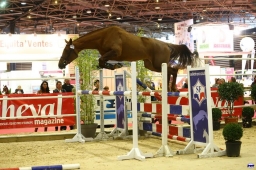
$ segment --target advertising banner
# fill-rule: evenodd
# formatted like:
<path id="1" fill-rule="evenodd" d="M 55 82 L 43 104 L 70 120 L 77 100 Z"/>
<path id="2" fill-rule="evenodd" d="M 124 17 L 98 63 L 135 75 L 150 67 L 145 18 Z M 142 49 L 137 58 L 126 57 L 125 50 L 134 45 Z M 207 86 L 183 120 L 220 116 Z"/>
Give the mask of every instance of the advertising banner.
<path id="1" fill-rule="evenodd" d="M 53 54 L 59 53 L 61 54 L 66 44 L 65 39 L 68 40 L 71 38 L 78 37 L 78 35 L 74 34 L 13 34 L 11 35 L 7 34 L 4 34 L 0 35 L 0 53 L 3 54 L 16 54 L 14 55 L 20 54 L 18 55 L 24 54 L 28 55 L 29 54 L 50 54 L 55 53 Z"/>
<path id="2" fill-rule="evenodd" d="M 233 38 L 233 32 L 229 30 L 229 26 L 227 25 L 223 25 L 221 26 L 205 26 L 196 28 L 197 36 L 197 48 L 198 52 L 212 52 L 217 51 L 230 52 L 234 51 Z"/>
<path id="3" fill-rule="evenodd" d="M 21 94 L 1 95 L 0 98 L 4 100 L 0 100 L 0 129 L 22 128 L 37 127 L 57 126 L 74 125 L 75 123 L 75 116 L 67 117 L 63 117 L 63 115 L 68 114 L 75 114 L 74 105 L 74 97 L 68 98 L 43 98 L 41 97 L 58 96 L 70 96 L 74 94 L 70 93 L 63 93 L 61 94 Z M 26 99 L 26 97 L 35 97 L 39 99 Z M 24 97 L 22 99 L 16 100 L 20 97 Z M 44 116 L 40 118 L 35 118 L 38 116 Z M 11 100 L 5 100 L 9 98 Z"/>
<path id="4" fill-rule="evenodd" d="M 188 32 L 188 27 L 192 25 L 193 25 L 193 19 L 189 19 L 191 20 L 181 21 L 183 22 L 178 22 L 174 24 L 175 40 L 175 44 L 184 44 L 189 48 L 191 52 L 194 52 L 194 43 L 193 36 L 191 32 Z"/>
<path id="5" fill-rule="evenodd" d="M 124 109 L 125 105 L 124 104 L 124 96 L 116 96 L 116 107 L 117 123 L 117 128 L 121 128 L 124 129 L 124 125 L 125 119 L 124 121 L 125 116 Z M 116 88 L 114 89 L 117 91 L 123 91 L 124 89 L 124 78 L 123 74 L 118 74 L 120 75 L 115 75 Z"/>
<path id="6" fill-rule="evenodd" d="M 190 79 L 190 85 L 191 93 L 190 97 L 191 103 L 191 114 L 192 114 L 191 118 L 193 121 L 192 127 L 193 126 L 194 141 L 205 143 L 206 143 L 206 138 L 203 134 L 209 134 L 208 123 L 208 121 L 207 100 L 210 100 L 206 94 L 206 83 L 205 70 L 197 70 L 193 71 L 189 71 Z"/>
<path id="7" fill-rule="evenodd" d="M 217 92 L 217 88 L 211 88 L 211 107 L 224 107 L 224 108 L 220 110 L 222 110 L 222 116 L 224 117 L 228 116 L 227 109 L 225 109 L 226 106 L 227 108 L 227 102 L 225 100 L 223 101 L 220 100 Z M 172 104 L 181 105 L 188 105 L 188 99 L 184 97 L 179 97 L 171 96 L 169 97 L 168 98 L 168 103 Z M 237 106 L 244 105 L 243 97 L 239 97 L 239 99 L 234 102 L 234 106 Z M 238 116 L 241 117 L 242 109 L 243 108 L 234 108 L 234 116 Z M 186 92 L 189 90 L 182 88 L 184 89 L 180 89 L 179 88 L 180 92 Z"/>

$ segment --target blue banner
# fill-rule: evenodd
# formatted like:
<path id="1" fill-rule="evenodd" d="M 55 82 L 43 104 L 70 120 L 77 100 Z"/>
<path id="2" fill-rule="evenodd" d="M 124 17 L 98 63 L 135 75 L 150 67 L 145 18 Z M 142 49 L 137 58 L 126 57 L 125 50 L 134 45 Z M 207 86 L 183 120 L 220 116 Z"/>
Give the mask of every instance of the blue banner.
<path id="1" fill-rule="evenodd" d="M 125 108 L 124 101 L 124 96 L 116 96 L 116 112 L 117 128 L 121 128 L 124 129 L 124 122 L 125 124 L 124 116 L 125 112 L 124 114 L 124 106 Z M 118 91 L 124 91 L 124 80 L 123 75 L 115 75 L 115 79 L 116 85 L 115 90 Z"/>
<path id="2" fill-rule="evenodd" d="M 209 132 L 208 127 L 208 121 L 207 104 L 206 87 L 206 83 L 205 70 L 191 70 L 189 71 L 190 79 L 190 91 L 191 91 L 190 95 L 191 107 L 193 126 L 193 131 L 194 141 L 205 143 L 208 141 L 208 137 Z"/>

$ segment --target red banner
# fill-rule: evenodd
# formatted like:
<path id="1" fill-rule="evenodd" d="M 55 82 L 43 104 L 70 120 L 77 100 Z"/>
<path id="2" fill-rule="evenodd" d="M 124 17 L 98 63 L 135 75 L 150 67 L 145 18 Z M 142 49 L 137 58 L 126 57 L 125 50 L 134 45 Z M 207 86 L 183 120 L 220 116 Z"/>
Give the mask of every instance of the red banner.
<path id="1" fill-rule="evenodd" d="M 219 98 L 218 91 L 217 93 L 217 88 L 211 88 L 211 95 L 212 101 L 211 99 L 212 107 L 216 108 L 214 107 L 227 107 L 227 102 L 225 101 L 221 101 Z M 244 105 L 243 97 L 241 96 L 239 99 L 234 102 L 234 106 L 239 106 Z M 236 116 L 237 116 L 241 117 L 242 109 L 243 108 L 234 108 L 234 113 L 232 113 Z M 188 100 L 187 98 L 183 98 L 180 100 L 180 104 L 183 105 L 188 105 Z M 224 117 L 228 116 L 227 111 L 228 110 L 224 108 L 220 110 L 222 110 L 222 116 Z M 182 92 L 186 92 L 189 90 L 187 89 L 179 89 L 181 93 Z M 173 104 L 175 104 L 174 102 Z"/>
<path id="2" fill-rule="evenodd" d="M 73 93 L 53 93 L 51 94 L 20 94 L 0 95 L 0 129 L 21 128 L 35 127 L 56 126 L 75 125 L 75 116 L 71 116 L 65 117 L 62 115 L 69 114 L 75 114 L 74 105 L 74 97 L 66 98 L 43 98 L 41 97 L 64 96 L 73 96 Z M 31 97 L 35 97 L 35 99 L 28 99 Z M 43 116 L 44 117 L 36 118 L 39 116 Z M 24 98 L 18 99 L 20 97 Z M 13 100 L 10 99 L 13 98 Z"/>

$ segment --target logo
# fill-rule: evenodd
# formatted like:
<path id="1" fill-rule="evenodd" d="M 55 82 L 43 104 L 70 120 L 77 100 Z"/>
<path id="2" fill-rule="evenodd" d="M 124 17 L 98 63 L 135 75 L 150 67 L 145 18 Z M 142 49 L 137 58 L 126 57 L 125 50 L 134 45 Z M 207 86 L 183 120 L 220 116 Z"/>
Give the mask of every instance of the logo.
<path id="1" fill-rule="evenodd" d="M 247 168 L 254 168 L 254 164 L 252 163 L 248 163 L 247 166 Z"/>
<path id="2" fill-rule="evenodd" d="M 117 91 L 124 91 L 124 88 L 122 84 L 122 80 L 121 82 L 120 80 L 117 86 Z M 118 96 L 121 101 L 122 99 L 122 97 L 124 96 Z"/>
<path id="3" fill-rule="evenodd" d="M 194 86 L 192 86 L 193 92 L 193 98 L 199 105 L 200 106 L 202 102 L 206 99 L 205 86 L 201 83 L 199 79 L 198 79 Z"/>

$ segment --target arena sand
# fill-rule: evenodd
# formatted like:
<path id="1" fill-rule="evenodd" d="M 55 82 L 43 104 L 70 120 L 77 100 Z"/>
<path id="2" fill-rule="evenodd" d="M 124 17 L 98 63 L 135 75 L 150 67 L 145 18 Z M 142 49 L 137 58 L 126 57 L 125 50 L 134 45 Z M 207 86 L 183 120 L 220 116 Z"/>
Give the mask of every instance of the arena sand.
<path id="1" fill-rule="evenodd" d="M 79 163 L 82 170 L 143 170 L 165 170 L 169 169 L 182 170 L 208 170 L 212 169 L 217 170 L 217 169 L 228 170 L 239 170 L 248 169 L 246 164 L 251 163 L 256 164 L 256 149 L 255 144 L 256 140 L 256 127 L 244 129 L 244 135 L 241 140 L 242 141 L 241 156 L 239 157 L 228 157 L 224 156 L 220 157 L 198 159 L 197 154 L 183 155 L 175 155 L 172 157 L 163 157 L 149 158 L 144 161 L 132 160 L 117 161 L 117 156 L 124 155 L 132 149 L 132 139 L 113 140 L 88 142 L 84 143 L 67 143 L 63 140 L 47 141 L 25 142 L 0 143 L 0 168 L 22 167 L 26 167 L 43 165 L 72 164 Z M 161 140 L 155 137 L 151 138 L 141 138 L 139 140 L 139 146 L 140 150 L 146 153 L 155 153 L 161 145 Z M 222 135 L 222 129 L 214 132 L 214 138 L 215 144 L 221 148 L 225 149 L 225 142 Z M 185 147 L 184 143 L 173 141 L 169 141 L 169 145 L 173 152 L 184 148 Z"/>

